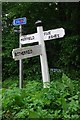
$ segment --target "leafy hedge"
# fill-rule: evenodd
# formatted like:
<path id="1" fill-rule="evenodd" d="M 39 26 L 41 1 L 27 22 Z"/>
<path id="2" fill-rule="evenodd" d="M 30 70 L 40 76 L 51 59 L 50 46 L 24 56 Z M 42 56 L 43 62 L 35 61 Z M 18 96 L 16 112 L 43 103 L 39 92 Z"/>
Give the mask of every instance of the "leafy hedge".
<path id="1" fill-rule="evenodd" d="M 34 118 L 51 118 L 51 120 L 57 119 L 62 120 L 67 120 L 65 119 L 72 120 L 79 120 L 80 118 L 80 114 L 79 97 L 79 86 L 78 82 L 69 78 L 64 74 L 63 75 L 61 80 L 55 80 L 51 82 L 50 88 L 42 88 L 42 83 L 37 81 L 28 81 L 25 88 L 21 89 L 21 90 L 16 87 L 17 84 L 10 86 L 9 89 L 4 88 L 2 89 L 3 93 L 3 99 L 2 97 L 3 107 L 3 119 L 9 119 L 7 120 L 13 119 L 13 120 L 21 118 L 24 120 L 27 118 L 29 119 Z"/>

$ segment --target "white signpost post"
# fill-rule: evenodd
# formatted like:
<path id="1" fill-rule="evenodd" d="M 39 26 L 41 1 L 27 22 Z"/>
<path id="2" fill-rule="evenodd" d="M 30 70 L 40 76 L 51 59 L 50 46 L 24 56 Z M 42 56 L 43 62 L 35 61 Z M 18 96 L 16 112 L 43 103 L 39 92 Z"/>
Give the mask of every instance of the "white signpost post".
<path id="1" fill-rule="evenodd" d="M 39 45 L 41 45 L 42 53 L 42 55 L 40 55 L 41 68 L 43 81 L 43 86 L 44 88 L 48 88 L 50 83 L 50 80 L 48 67 L 47 58 L 45 45 L 44 40 L 44 36 L 42 22 L 40 21 L 38 21 L 35 23 L 37 27 L 37 31 L 38 35 Z"/>
<path id="2" fill-rule="evenodd" d="M 46 53 L 45 42 L 43 41 L 50 40 L 51 40 L 64 37 L 65 33 L 65 30 L 62 28 L 55 29 L 46 31 L 43 31 L 43 29 L 42 22 L 40 21 L 38 21 L 35 23 L 37 27 L 37 33 L 26 35 L 21 35 L 20 33 L 20 48 L 15 49 L 14 48 L 12 52 L 13 58 L 13 59 L 18 60 L 22 61 L 21 60 L 23 59 L 33 57 L 39 55 L 40 55 L 41 68 L 43 81 L 43 86 L 44 88 L 48 88 L 50 83 L 49 71 L 48 68 L 47 57 Z M 25 44 L 34 43 L 34 42 L 38 42 L 38 45 L 25 47 L 21 47 L 21 45 Z M 20 89 L 22 86 L 23 85 L 20 85 Z M 22 69 L 21 70 L 22 72 Z"/>

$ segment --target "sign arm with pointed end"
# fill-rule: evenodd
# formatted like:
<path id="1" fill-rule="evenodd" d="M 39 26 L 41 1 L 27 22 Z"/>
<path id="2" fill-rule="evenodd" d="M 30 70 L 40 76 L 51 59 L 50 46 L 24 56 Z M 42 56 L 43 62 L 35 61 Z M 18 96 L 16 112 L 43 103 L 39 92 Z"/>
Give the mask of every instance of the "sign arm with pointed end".
<path id="1" fill-rule="evenodd" d="M 32 57 L 39 55 L 41 55 L 42 54 L 41 45 L 36 45 L 34 46 L 23 47 L 21 48 L 13 49 L 12 53 L 13 57 L 13 59 L 18 60 Z"/>
<path id="2" fill-rule="evenodd" d="M 47 30 L 49 31 L 44 31 L 44 41 L 49 40 L 51 40 L 61 38 L 65 35 L 65 30 L 62 28 L 56 28 L 58 29 Z"/>
<path id="3" fill-rule="evenodd" d="M 44 41 L 56 39 L 61 38 L 65 35 L 65 30 L 62 28 L 58 28 L 56 29 L 49 30 L 47 31 L 43 31 L 43 39 Z M 33 33 L 35 34 L 23 35 L 20 37 L 20 43 L 23 44 L 27 44 L 37 42 L 39 42 L 38 37 L 39 39 L 38 35 L 40 34 L 37 33 Z"/>

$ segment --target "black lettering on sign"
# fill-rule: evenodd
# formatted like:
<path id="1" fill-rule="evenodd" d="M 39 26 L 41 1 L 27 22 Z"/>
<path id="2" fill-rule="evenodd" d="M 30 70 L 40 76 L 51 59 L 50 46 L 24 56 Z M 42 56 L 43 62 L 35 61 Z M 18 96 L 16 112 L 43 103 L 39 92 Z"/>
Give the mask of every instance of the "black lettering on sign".
<path id="1" fill-rule="evenodd" d="M 28 40 L 32 39 L 30 38 L 32 37 L 27 37 Z"/>
<path id="2" fill-rule="evenodd" d="M 21 55 L 25 55 L 26 53 L 26 51 L 22 51 L 21 54 Z"/>
<path id="3" fill-rule="evenodd" d="M 52 39 L 53 37 L 53 35 L 48 36 L 49 39 Z"/>
<path id="4" fill-rule="evenodd" d="M 22 50 L 21 55 L 30 54 L 32 53 L 32 49 L 24 51 L 23 52 Z"/>
<path id="5" fill-rule="evenodd" d="M 14 56 L 19 56 L 20 54 L 20 52 L 18 52 L 14 54 L 16 55 Z"/>
<path id="6" fill-rule="evenodd" d="M 59 38 L 59 34 L 57 34 L 58 39 Z"/>
<path id="7" fill-rule="evenodd" d="M 48 32 L 44 32 L 44 35 L 51 35 L 51 32 L 49 30 Z"/>
<path id="8" fill-rule="evenodd" d="M 56 34 L 48 36 L 48 40 L 49 39 L 59 38 L 59 34 Z"/>
<path id="9" fill-rule="evenodd" d="M 27 54 L 31 54 L 32 52 L 32 50 L 28 50 L 27 53 Z"/>
<path id="10" fill-rule="evenodd" d="M 24 55 L 27 54 L 31 54 L 33 52 L 31 48 L 30 50 L 28 50 L 20 52 L 16 52 L 15 55 L 16 56 Z"/>
<path id="11" fill-rule="evenodd" d="M 59 34 L 55 34 L 54 36 L 55 38 L 59 38 Z"/>
<path id="12" fill-rule="evenodd" d="M 21 39 L 21 41 L 25 41 L 27 39 L 25 37 Z"/>
<path id="13" fill-rule="evenodd" d="M 34 38 L 34 37 L 33 35 L 31 40 L 35 39 Z"/>
<path id="14" fill-rule="evenodd" d="M 33 40 L 34 38 L 34 36 L 30 36 L 32 37 L 25 37 L 20 40 L 22 41 L 29 40 Z"/>

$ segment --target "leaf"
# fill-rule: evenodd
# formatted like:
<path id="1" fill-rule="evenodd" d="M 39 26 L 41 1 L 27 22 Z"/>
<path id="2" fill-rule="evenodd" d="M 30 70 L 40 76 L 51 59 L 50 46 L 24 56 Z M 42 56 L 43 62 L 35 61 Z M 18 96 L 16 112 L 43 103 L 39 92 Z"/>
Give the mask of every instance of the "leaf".
<path id="1" fill-rule="evenodd" d="M 29 111 L 29 117 L 27 118 L 39 118 L 38 114 L 36 113 L 38 112 L 33 111 Z"/>

